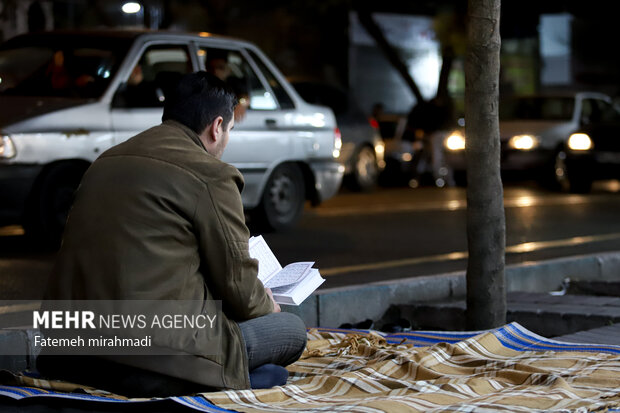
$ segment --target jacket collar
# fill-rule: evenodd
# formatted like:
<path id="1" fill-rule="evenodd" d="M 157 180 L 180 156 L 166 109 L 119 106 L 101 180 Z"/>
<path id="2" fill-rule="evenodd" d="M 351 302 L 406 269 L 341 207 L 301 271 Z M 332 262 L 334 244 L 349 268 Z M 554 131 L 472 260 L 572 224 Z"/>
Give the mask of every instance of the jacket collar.
<path id="1" fill-rule="evenodd" d="M 198 134 L 191 129 L 185 125 L 179 122 L 174 120 L 169 119 L 162 122 L 162 124 L 183 130 L 181 131 L 196 144 L 208 153 L 204 145 L 200 139 Z"/>

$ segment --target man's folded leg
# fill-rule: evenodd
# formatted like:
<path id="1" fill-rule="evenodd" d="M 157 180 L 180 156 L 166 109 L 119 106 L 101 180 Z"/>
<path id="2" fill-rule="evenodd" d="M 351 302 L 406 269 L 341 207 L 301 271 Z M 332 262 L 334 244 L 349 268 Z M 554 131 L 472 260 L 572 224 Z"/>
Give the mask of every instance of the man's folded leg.
<path id="1" fill-rule="evenodd" d="M 247 350 L 250 379 L 252 388 L 266 388 L 285 384 L 288 374 L 283 367 L 297 361 L 305 349 L 307 339 L 306 328 L 302 320 L 296 315 L 285 312 L 278 312 L 239 323 Z"/>

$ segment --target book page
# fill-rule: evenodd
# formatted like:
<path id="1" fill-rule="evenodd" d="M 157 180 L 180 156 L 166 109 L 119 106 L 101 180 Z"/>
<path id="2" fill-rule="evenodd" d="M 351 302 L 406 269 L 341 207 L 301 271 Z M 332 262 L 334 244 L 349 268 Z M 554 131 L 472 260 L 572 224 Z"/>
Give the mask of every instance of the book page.
<path id="1" fill-rule="evenodd" d="M 288 265 L 281 270 L 267 282 L 265 283 L 265 287 L 271 288 L 275 288 L 288 285 L 295 284 L 302 280 L 309 272 L 314 262 L 296 262 Z"/>
<path id="2" fill-rule="evenodd" d="M 249 241 L 249 253 L 251 257 L 259 261 L 258 267 L 258 277 L 264 284 L 276 273 L 282 269 L 280 264 L 262 236 L 251 237 Z"/>
<path id="3" fill-rule="evenodd" d="M 304 277 L 300 282 L 296 284 L 279 287 L 272 289 L 275 301 L 284 305 L 299 305 L 313 292 L 325 281 L 321 276 L 317 269 L 312 268 L 307 276 Z"/>

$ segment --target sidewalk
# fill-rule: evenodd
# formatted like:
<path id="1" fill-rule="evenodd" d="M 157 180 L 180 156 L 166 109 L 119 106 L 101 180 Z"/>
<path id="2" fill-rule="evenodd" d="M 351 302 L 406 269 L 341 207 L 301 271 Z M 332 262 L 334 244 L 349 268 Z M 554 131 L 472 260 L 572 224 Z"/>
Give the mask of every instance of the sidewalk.
<path id="1" fill-rule="evenodd" d="M 620 322 L 620 297 L 605 297 L 589 295 L 549 295 L 550 291 L 560 291 L 565 279 L 582 281 L 581 286 L 594 285 L 598 290 L 609 291 L 620 288 L 620 252 L 579 256 L 506 267 L 506 282 L 508 294 L 508 322 L 516 321 L 528 329 L 544 337 L 575 342 L 608 339 L 604 343 L 615 344 L 620 343 L 620 328 L 615 326 L 606 330 L 607 326 Z M 457 273 L 417 277 L 394 282 L 380 282 L 362 286 L 321 290 L 310 297 L 299 307 L 282 306 L 284 310 L 299 314 L 308 326 L 337 327 L 344 323 L 356 323 L 368 319 L 377 321 L 374 327 L 378 329 L 392 319 L 403 318 L 410 320 L 415 328 L 426 330 L 460 330 L 464 324 L 465 273 Z M 32 330 L 0 330 L 0 368 L 15 371 L 33 369 L 36 356 L 32 350 Z M 0 320 L 5 320 L 27 310 L 36 302 L 19 308 L 0 307 Z M 6 356 L 6 348 L 23 348 L 25 356 Z M 602 331 L 585 332 L 601 327 Z"/>
<path id="2" fill-rule="evenodd" d="M 508 292 L 507 297 L 507 322 L 516 322 L 533 332 L 547 338 L 561 339 L 560 337 L 613 325 L 620 322 L 620 297 L 580 295 L 552 295 L 548 293 L 518 292 Z M 465 313 L 466 309 L 465 300 L 453 300 L 439 303 L 422 303 L 402 305 L 397 306 L 394 312 L 398 317 L 410 320 L 417 330 L 446 330 L 459 331 L 466 323 Z M 619 344 L 620 340 L 613 342 L 606 341 L 599 343 L 589 341 L 586 343 L 601 344 Z M 620 284 L 619 282 L 608 282 L 612 286 Z"/>

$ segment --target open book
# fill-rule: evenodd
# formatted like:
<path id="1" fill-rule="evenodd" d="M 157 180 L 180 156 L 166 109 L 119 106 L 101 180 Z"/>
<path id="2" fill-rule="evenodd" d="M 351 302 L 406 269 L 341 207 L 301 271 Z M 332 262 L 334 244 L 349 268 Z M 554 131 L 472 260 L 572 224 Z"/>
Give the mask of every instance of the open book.
<path id="1" fill-rule="evenodd" d="M 315 262 L 298 262 L 289 264 L 283 268 L 261 235 L 255 237 L 251 237 L 249 241 L 249 252 L 251 257 L 257 259 L 259 263 L 258 277 L 265 286 L 271 289 L 275 300 L 278 304 L 298 305 L 302 302 L 325 281 L 321 276 L 318 269 L 312 268 Z"/>

